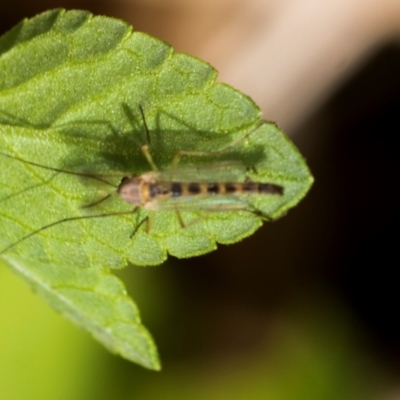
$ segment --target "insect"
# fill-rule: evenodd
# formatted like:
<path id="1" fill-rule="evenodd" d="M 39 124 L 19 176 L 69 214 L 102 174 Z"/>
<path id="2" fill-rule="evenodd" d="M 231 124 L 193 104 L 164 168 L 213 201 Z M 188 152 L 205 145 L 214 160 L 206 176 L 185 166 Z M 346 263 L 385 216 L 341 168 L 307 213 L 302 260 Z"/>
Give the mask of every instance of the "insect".
<path id="1" fill-rule="evenodd" d="M 29 238 L 45 230 L 65 222 L 93 218 L 99 218 L 129 214 L 133 214 L 141 208 L 149 210 L 149 215 L 138 223 L 131 236 L 135 234 L 142 224 L 147 221 L 147 232 L 151 227 L 152 216 L 154 211 L 165 210 L 175 211 L 179 222 L 183 229 L 187 226 L 181 216 L 180 211 L 204 211 L 208 212 L 241 211 L 247 211 L 269 220 L 269 218 L 251 207 L 247 201 L 248 195 L 283 195 L 285 190 L 282 186 L 272 183 L 255 182 L 248 179 L 240 181 L 239 175 L 244 176 L 246 168 L 242 163 L 235 161 L 229 161 L 201 164 L 190 167 L 178 167 L 181 156 L 219 156 L 227 152 L 253 133 L 258 127 L 252 130 L 239 139 L 220 151 L 211 153 L 181 151 L 176 153 L 170 169 L 159 171 L 153 160 L 149 150 L 150 142 L 150 136 L 143 109 L 139 106 L 147 137 L 147 143 L 140 148 L 151 167 L 152 171 L 139 175 L 124 176 L 121 180 L 115 191 L 86 207 L 96 206 L 116 193 L 125 201 L 134 206 L 130 211 L 112 212 L 100 214 L 68 217 L 51 223 L 31 232 L 12 243 L 0 251 L 1 255 Z M 0 155 L 44 169 L 95 179 L 112 186 L 102 175 L 93 175 L 63 170 L 43 165 L 1 152 Z"/>

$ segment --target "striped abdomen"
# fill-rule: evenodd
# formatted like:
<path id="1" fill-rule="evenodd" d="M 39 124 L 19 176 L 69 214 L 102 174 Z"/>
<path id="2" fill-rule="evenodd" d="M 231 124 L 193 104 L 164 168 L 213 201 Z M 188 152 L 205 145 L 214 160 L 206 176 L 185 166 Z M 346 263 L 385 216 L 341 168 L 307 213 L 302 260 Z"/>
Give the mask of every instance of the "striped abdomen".
<path id="1" fill-rule="evenodd" d="M 249 182 L 237 183 L 221 183 L 177 182 L 155 182 L 149 183 L 149 197 L 153 200 L 159 197 L 174 197 L 205 196 L 228 195 L 237 196 L 249 194 L 273 194 L 282 195 L 284 191 L 283 187 L 273 184 L 248 181 Z"/>

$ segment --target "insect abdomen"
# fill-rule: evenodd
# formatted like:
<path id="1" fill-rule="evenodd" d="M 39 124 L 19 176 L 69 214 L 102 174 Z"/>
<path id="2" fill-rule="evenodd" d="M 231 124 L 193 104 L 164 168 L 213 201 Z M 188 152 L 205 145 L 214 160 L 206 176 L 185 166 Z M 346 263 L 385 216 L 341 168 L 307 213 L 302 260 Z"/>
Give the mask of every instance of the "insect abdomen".
<path id="1" fill-rule="evenodd" d="M 248 181 L 243 183 L 239 182 L 232 183 L 220 182 L 202 183 L 196 182 L 159 182 L 150 184 L 150 189 L 151 197 L 154 199 L 158 197 L 185 197 L 202 195 L 203 196 L 228 195 L 237 196 L 249 194 L 274 194 L 283 195 L 283 187 L 273 184 Z"/>

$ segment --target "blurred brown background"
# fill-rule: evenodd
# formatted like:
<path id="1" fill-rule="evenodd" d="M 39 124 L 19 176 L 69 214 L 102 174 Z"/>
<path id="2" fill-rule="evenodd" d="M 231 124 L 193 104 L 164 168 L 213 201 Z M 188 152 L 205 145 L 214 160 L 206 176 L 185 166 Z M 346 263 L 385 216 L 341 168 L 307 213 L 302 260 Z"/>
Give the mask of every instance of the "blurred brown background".
<path id="1" fill-rule="evenodd" d="M 108 399 L 280 399 L 400 399 L 400 330 L 397 322 L 399 303 L 397 251 L 399 216 L 396 191 L 400 171 L 395 140 L 399 132 L 400 102 L 400 0 L 196 0 L 38 1 L 4 0 L 0 4 L 0 32 L 4 33 L 22 19 L 55 7 L 86 9 L 94 13 L 122 18 L 140 30 L 167 41 L 178 51 L 186 52 L 208 61 L 220 72 L 219 79 L 250 95 L 260 106 L 266 119 L 276 121 L 291 137 L 307 160 L 316 180 L 308 197 L 283 219 L 265 226 L 252 237 L 232 246 L 221 246 L 215 253 L 189 260 L 171 259 L 161 267 L 144 269 L 130 268 L 120 273 L 141 310 L 144 322 L 153 334 L 160 350 L 164 369 L 160 374 L 148 372 L 110 355 L 83 333 L 54 313 L 7 271 L 0 270 L 0 399 Z"/>

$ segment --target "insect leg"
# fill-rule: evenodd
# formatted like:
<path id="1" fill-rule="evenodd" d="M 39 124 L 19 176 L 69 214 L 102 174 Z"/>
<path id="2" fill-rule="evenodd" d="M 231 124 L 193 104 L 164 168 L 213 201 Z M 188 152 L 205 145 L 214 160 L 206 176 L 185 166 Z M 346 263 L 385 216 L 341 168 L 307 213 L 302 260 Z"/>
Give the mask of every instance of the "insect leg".
<path id="1" fill-rule="evenodd" d="M 147 223 L 146 227 L 146 231 L 147 231 L 147 227 L 149 223 L 149 216 L 147 216 L 141 220 L 136 226 L 132 233 L 130 234 L 130 238 L 132 239 L 139 229 L 145 222 Z M 136 211 L 140 208 L 139 207 L 140 206 L 135 207 L 135 211 Z"/>
<path id="2" fill-rule="evenodd" d="M 150 134 L 147 123 L 145 117 L 144 111 L 141 105 L 139 105 L 139 109 L 141 113 L 145 129 L 147 142 L 145 145 L 141 146 L 141 149 L 146 159 L 151 167 L 153 171 L 157 171 L 158 169 L 156 165 L 153 160 L 149 150 L 150 144 Z"/>
<path id="3" fill-rule="evenodd" d="M 146 229 L 146 233 L 149 234 L 150 232 L 150 230 L 154 220 L 154 214 L 153 212 L 149 212 L 149 214 L 146 218 L 147 222 Z"/>
<path id="4" fill-rule="evenodd" d="M 33 231 L 14 242 L 6 247 L 0 251 L 0 256 L 9 250 L 13 248 L 22 242 L 35 235 L 43 231 L 62 223 L 67 222 L 87 219 L 94 218 L 102 218 L 112 216 L 117 216 L 122 215 L 133 214 L 138 211 L 139 206 L 136 206 L 133 210 L 120 212 L 115 212 L 93 215 L 82 216 L 70 217 L 66 218 L 53 222 Z"/>
<path id="5" fill-rule="evenodd" d="M 230 150 L 234 148 L 250 136 L 259 129 L 263 122 L 261 121 L 256 127 L 252 129 L 240 138 L 235 141 L 224 148 L 218 151 L 214 152 L 190 151 L 182 150 L 176 152 L 174 156 L 172 161 L 171 168 L 176 168 L 179 163 L 182 156 L 206 157 L 218 157 L 226 153 Z"/>
<path id="6" fill-rule="evenodd" d="M 110 186 L 114 187 L 116 186 L 101 177 L 93 174 L 87 173 L 83 173 L 72 171 L 51 167 L 30 161 L 23 159 L 22 158 L 10 155 L 1 151 L 0 150 L 0 155 L 1 155 L 8 158 L 16 160 L 21 162 L 27 164 L 44 169 L 61 173 L 69 174 L 72 175 L 85 177 L 94 179 L 104 183 Z"/>
<path id="7" fill-rule="evenodd" d="M 141 149 L 146 159 L 151 167 L 153 171 L 158 171 L 158 169 L 153 160 L 149 150 L 149 146 L 146 144 L 141 147 Z"/>
<path id="8" fill-rule="evenodd" d="M 179 223 L 182 228 L 186 228 L 187 225 L 185 223 L 182 218 L 181 214 L 177 208 L 175 208 L 175 210 L 177 217 Z"/>
<path id="9" fill-rule="evenodd" d="M 141 113 L 145 129 L 147 142 L 147 145 L 150 145 L 150 135 L 147 123 L 145 117 L 144 111 L 141 105 L 139 105 L 139 109 Z"/>
<path id="10" fill-rule="evenodd" d="M 90 208 L 96 206 L 106 200 L 111 197 L 113 193 L 110 193 L 96 201 L 81 207 L 82 208 Z"/>

